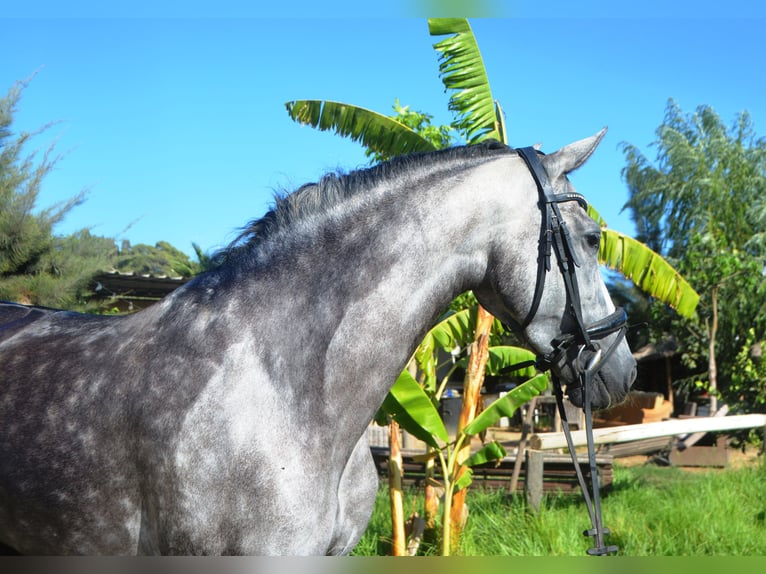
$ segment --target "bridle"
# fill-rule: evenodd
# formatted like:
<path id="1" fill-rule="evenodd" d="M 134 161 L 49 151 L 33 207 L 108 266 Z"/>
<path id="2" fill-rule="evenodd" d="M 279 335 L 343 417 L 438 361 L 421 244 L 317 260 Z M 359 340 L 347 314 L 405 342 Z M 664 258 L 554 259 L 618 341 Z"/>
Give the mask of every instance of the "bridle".
<path id="1" fill-rule="evenodd" d="M 569 383 L 568 389 L 582 387 L 592 497 L 589 492 L 577 458 L 564 405 L 564 395 L 559 377 L 551 370 L 555 396 L 568 446 L 589 513 L 592 527 L 582 534 L 593 538 L 594 546 L 587 551 L 589 555 L 604 555 L 618 551 L 618 546 L 604 544 L 604 538 L 610 530 L 602 525 L 598 478 L 593 437 L 591 403 L 591 379 L 606 362 L 623 339 L 627 330 L 627 316 L 623 308 L 616 308 L 614 312 L 589 326 L 584 322 L 576 272 L 579 265 L 570 233 L 559 209 L 561 202 L 577 201 L 584 210 L 589 206 L 583 195 L 573 192 L 559 194 L 555 193 L 539 157 L 540 152 L 531 147 L 516 149 L 525 162 L 537 185 L 542 218 L 537 279 L 531 308 L 526 317 L 518 326 L 523 330 L 532 322 L 542 299 L 546 275 L 552 269 L 551 254 L 555 253 L 564 282 L 568 300 L 567 311 L 574 319 L 575 331 L 562 333 L 552 341 L 552 351 L 538 356 L 534 363 L 537 368 L 544 371 L 564 362 L 568 363 L 577 379 L 576 383 Z M 618 335 L 605 352 L 596 342 L 614 333 Z M 586 359 L 586 351 L 593 354 Z"/>

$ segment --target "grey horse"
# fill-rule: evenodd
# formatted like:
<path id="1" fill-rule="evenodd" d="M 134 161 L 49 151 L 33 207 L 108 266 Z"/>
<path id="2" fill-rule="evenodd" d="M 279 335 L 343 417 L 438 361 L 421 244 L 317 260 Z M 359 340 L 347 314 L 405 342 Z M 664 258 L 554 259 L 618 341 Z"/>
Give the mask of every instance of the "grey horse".
<path id="1" fill-rule="evenodd" d="M 532 304 L 539 260 L 540 208 L 535 181 L 515 150 L 494 142 L 409 156 L 344 175 L 330 175 L 279 199 L 264 217 L 249 224 L 213 270 L 200 275 L 152 307 L 129 316 L 95 316 L 10 304 L 0 305 L 0 542 L 23 554 L 193 554 L 318 555 L 350 553 L 367 526 L 378 483 L 364 431 L 423 335 L 456 295 L 472 289 L 483 306 L 505 322 L 519 324 Z M 597 264 L 600 228 L 576 202 L 561 204 L 579 261 L 578 280 L 585 322 L 592 322 L 614 311 Z M 536 351 L 545 354 L 567 321 L 567 297 L 560 273 L 549 274 L 533 320 L 518 334 Z M 623 400 L 635 376 L 635 363 L 623 339 L 594 379 L 592 405 L 600 408 Z M 556 192 L 573 192 L 566 175 L 592 155 L 604 131 L 540 158 Z M 565 368 L 559 374 L 565 383 L 573 377 Z"/>

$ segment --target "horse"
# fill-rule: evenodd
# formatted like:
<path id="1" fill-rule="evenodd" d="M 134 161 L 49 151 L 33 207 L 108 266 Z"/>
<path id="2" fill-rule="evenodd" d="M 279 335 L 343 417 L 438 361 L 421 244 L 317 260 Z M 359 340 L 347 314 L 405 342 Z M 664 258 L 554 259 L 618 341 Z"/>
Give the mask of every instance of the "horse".
<path id="1" fill-rule="evenodd" d="M 379 482 L 364 431 L 428 329 L 457 295 L 472 289 L 480 304 L 502 321 L 515 326 L 521 339 L 538 354 L 552 353 L 552 341 L 573 330 L 572 300 L 563 275 L 554 268 L 540 286 L 542 203 L 534 177 L 516 149 L 494 142 L 410 155 L 347 173 L 331 173 L 288 194 L 278 195 L 270 211 L 245 226 L 237 239 L 217 256 L 217 263 L 150 307 L 127 316 L 99 316 L 7 303 L 0 307 L 0 542 L 21 554 L 341 555 L 350 553 L 367 527 Z M 567 175 L 585 162 L 603 138 L 604 131 L 547 155 L 536 154 L 556 195 L 556 211 L 565 221 L 577 270 L 578 297 L 586 327 L 616 312 L 596 262 L 601 229 L 587 214 Z M 612 332 L 576 354 L 610 349 L 592 380 L 591 405 L 598 409 L 624 400 L 637 369 L 627 343 Z M 569 354 L 551 367 L 563 382 L 574 385 L 576 375 Z M 582 395 L 572 391 L 570 400 L 582 402 Z"/>

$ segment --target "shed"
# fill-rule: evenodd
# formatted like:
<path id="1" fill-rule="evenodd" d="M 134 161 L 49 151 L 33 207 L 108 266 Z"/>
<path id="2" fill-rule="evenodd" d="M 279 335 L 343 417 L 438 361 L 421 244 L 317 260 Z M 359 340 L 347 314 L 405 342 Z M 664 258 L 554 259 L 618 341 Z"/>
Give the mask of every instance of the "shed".
<path id="1" fill-rule="evenodd" d="M 122 272 L 113 270 L 100 273 L 91 280 L 91 288 L 94 294 L 93 299 L 101 301 L 107 301 L 121 312 L 134 312 L 150 306 L 158 301 L 191 279 L 184 277 L 171 277 L 162 275 L 139 274 L 131 272 Z"/>

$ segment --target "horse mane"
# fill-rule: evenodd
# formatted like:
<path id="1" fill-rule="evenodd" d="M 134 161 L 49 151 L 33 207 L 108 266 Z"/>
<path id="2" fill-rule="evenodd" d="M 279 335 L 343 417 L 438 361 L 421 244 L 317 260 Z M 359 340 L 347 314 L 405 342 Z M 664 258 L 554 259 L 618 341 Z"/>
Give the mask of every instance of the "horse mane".
<path id="1" fill-rule="evenodd" d="M 215 267 L 222 265 L 244 252 L 251 252 L 285 230 L 300 222 L 328 210 L 361 191 L 368 189 L 387 179 L 396 177 L 415 168 L 424 168 L 432 170 L 451 170 L 464 168 L 467 160 L 472 165 L 504 153 L 512 153 L 512 149 L 496 140 L 489 140 L 479 144 L 458 146 L 430 152 L 421 152 L 400 156 L 368 168 L 362 168 L 349 173 L 333 172 L 324 175 L 318 182 L 304 184 L 291 193 L 275 193 L 273 206 L 265 215 L 248 223 L 231 243 L 213 255 L 212 262 Z"/>

